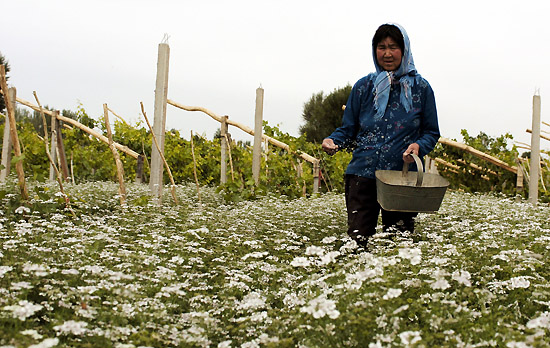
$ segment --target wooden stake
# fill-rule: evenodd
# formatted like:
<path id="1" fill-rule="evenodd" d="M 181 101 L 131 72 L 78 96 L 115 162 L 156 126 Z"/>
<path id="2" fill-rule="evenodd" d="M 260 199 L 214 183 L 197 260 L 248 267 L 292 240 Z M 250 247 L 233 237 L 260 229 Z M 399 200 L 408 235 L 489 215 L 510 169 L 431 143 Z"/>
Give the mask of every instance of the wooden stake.
<path id="1" fill-rule="evenodd" d="M 231 148 L 230 141 L 228 135 L 229 134 L 224 134 L 227 145 L 228 152 L 230 165 L 230 168 L 232 180 L 233 181 L 235 180 L 234 175 L 233 165 L 231 152 Z"/>
<path id="2" fill-rule="evenodd" d="M 59 115 L 56 116 L 54 112 L 44 109 L 44 113 L 51 116 L 55 117 L 59 120 L 72 125 L 93 136 L 94 137 L 107 144 L 109 144 L 107 137 L 88 127 L 70 118 Z M 119 144 L 115 142 L 114 145 L 117 149 L 136 159 L 139 154 L 126 146 Z M 41 110 L 36 106 L 29 102 L 20 98 L 17 98 L 17 102 L 30 108 L 37 111 Z"/>
<path id="3" fill-rule="evenodd" d="M 4 130 L 3 135 L 3 143 L 1 161 L 2 166 L 3 164 L 3 169 L 0 170 L 0 182 L 5 182 L 10 172 L 11 166 L 11 159 L 13 143 L 10 132 L 10 124 L 9 117 L 5 116 Z M 13 100 L 16 96 L 16 91 L 14 87 L 10 88 L 9 97 Z"/>
<path id="4" fill-rule="evenodd" d="M 498 166 L 515 174 L 517 174 L 517 167 L 510 166 L 505 162 L 499 159 L 492 156 L 486 154 L 472 147 L 446 138 L 440 137 L 439 139 L 439 143 L 461 149 L 468 152 L 477 157 L 492 163 Z"/>
<path id="5" fill-rule="evenodd" d="M 42 138 L 45 148 L 48 159 L 55 172 L 58 184 L 60 188 L 60 191 L 63 195 L 65 199 L 66 208 L 72 212 L 73 216 L 76 216 L 74 212 L 71 207 L 70 202 L 68 195 L 64 191 L 64 189 L 62 180 L 61 175 L 50 154 L 49 146 L 47 121 L 41 105 L 36 93 L 36 91 L 33 91 L 33 94 L 40 108 L 40 114 L 43 122 L 44 128 L 44 138 Z"/>
<path id="6" fill-rule="evenodd" d="M 213 112 L 207 109 L 202 107 L 192 106 L 186 106 L 173 101 L 168 98 L 167 103 L 183 110 L 190 111 L 200 111 L 208 115 L 219 122 L 222 122 L 221 116 L 217 115 Z M 273 145 L 292 153 L 289 145 L 282 142 L 266 135 L 262 133 L 262 138 L 268 141 Z M 247 126 L 235 121 L 228 119 L 227 124 L 239 128 L 245 132 L 249 134 L 254 136 L 254 130 Z M 296 155 L 313 164 L 318 160 L 314 157 L 302 152 L 296 153 Z"/>
<path id="7" fill-rule="evenodd" d="M 171 189 L 171 193 L 173 198 L 176 205 L 178 205 L 178 201 L 175 192 L 175 183 L 170 169 L 162 151 L 160 151 L 160 147 L 158 143 L 157 139 L 155 135 L 144 110 L 143 104 L 144 103 L 140 102 L 142 113 L 144 117 L 150 131 L 152 135 L 153 141 L 155 144 L 156 148 L 160 155 L 165 167 L 166 167 L 172 185 Z"/>
<path id="8" fill-rule="evenodd" d="M 108 109 L 107 104 L 103 104 L 105 121 L 107 134 L 110 148 L 113 154 L 115 161 L 117 169 L 117 174 L 119 183 L 119 187 L 120 203 L 124 206 L 126 202 L 126 193 L 124 181 L 124 169 L 117 150 L 114 145 L 111 129 L 109 122 Z"/>
<path id="9" fill-rule="evenodd" d="M 194 152 L 193 133 L 191 130 L 191 148 L 193 161 L 194 167 L 194 176 L 197 189 L 198 198 L 199 200 L 199 204 L 201 204 L 200 186 L 198 181 L 197 170 L 196 160 Z"/>
<path id="10" fill-rule="evenodd" d="M 13 140 L 13 145 L 14 155 L 18 158 L 22 157 L 21 150 L 18 136 L 16 126 L 15 114 L 14 107 L 9 97 L 8 90 L 7 82 L 5 72 L 5 65 L 0 65 L 0 86 L 4 96 L 8 118 L 9 118 L 10 133 Z M 27 201 L 29 197 L 24 175 L 23 162 L 22 160 L 18 160 L 15 165 L 22 198 L 25 201 Z"/>

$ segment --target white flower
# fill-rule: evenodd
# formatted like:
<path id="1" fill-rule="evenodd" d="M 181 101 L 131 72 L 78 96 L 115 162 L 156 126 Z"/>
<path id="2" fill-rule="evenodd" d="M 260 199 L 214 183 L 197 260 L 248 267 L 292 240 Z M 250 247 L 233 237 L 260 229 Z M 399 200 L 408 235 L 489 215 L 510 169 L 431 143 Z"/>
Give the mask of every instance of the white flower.
<path id="1" fill-rule="evenodd" d="M 400 296 L 402 292 L 402 289 L 394 288 L 390 288 L 387 292 L 383 297 L 384 300 L 392 299 Z"/>
<path id="2" fill-rule="evenodd" d="M 48 267 L 45 265 L 37 264 L 25 263 L 23 267 L 23 271 L 27 273 L 33 273 L 37 276 L 39 277 L 46 276 L 50 273 Z"/>
<path id="3" fill-rule="evenodd" d="M 308 258 L 304 257 L 297 257 L 289 264 L 294 267 L 306 267 L 310 266 L 311 263 Z"/>
<path id="4" fill-rule="evenodd" d="M 13 267 L 11 266 L 0 266 L 0 278 L 3 278 L 4 274 L 13 270 Z"/>
<path id="5" fill-rule="evenodd" d="M 416 265 L 420 263 L 421 261 L 421 249 L 417 248 L 403 248 L 399 250 L 399 257 L 404 258 L 409 260 L 412 265 Z"/>
<path id="6" fill-rule="evenodd" d="M 230 348 L 231 346 L 232 341 L 230 340 L 225 340 L 227 341 L 223 341 L 218 344 L 217 348 Z"/>
<path id="7" fill-rule="evenodd" d="M 440 290 L 444 290 L 450 287 L 450 286 L 449 282 L 446 279 L 442 278 L 438 278 L 440 279 L 436 279 L 436 281 L 431 284 L 430 287 L 435 290 L 440 289 Z"/>
<path id="8" fill-rule="evenodd" d="M 54 326 L 54 330 L 59 332 L 59 334 L 67 334 L 80 335 L 86 332 L 87 331 L 86 327 L 88 324 L 87 322 L 70 320 L 65 322 L 62 325 Z"/>
<path id="9" fill-rule="evenodd" d="M 270 252 L 254 252 L 247 254 L 240 259 L 245 260 L 246 260 L 249 258 L 255 258 L 257 259 L 262 258 L 270 254 L 268 253 Z"/>
<path id="10" fill-rule="evenodd" d="M 13 318 L 17 318 L 22 321 L 26 320 L 27 318 L 31 316 L 35 313 L 43 308 L 43 306 L 38 304 L 34 304 L 26 300 L 23 300 L 18 303 L 18 305 L 6 306 L 3 308 L 6 310 L 12 311 Z"/>
<path id="11" fill-rule="evenodd" d="M 40 334 L 35 330 L 29 329 L 30 330 L 25 330 L 19 333 L 29 336 L 37 340 L 42 338 L 43 336 Z"/>
<path id="12" fill-rule="evenodd" d="M 527 288 L 530 286 L 530 282 L 526 277 L 521 276 L 512 278 L 508 281 L 507 280 L 507 285 L 508 289 L 512 290 L 518 288 Z"/>
<path id="13" fill-rule="evenodd" d="M 309 302 L 308 306 L 301 308 L 301 312 L 310 313 L 314 318 L 318 319 L 328 315 L 330 319 L 335 319 L 339 317 L 340 313 L 336 308 L 336 304 L 334 301 L 327 299 L 325 294 L 323 294 Z"/>
<path id="14" fill-rule="evenodd" d="M 55 346 L 59 344 L 59 339 L 57 338 L 50 338 L 46 339 L 39 344 L 31 345 L 27 348 L 50 348 Z"/>
<path id="15" fill-rule="evenodd" d="M 324 250 L 322 247 L 314 246 L 308 246 L 305 253 L 307 255 L 316 255 L 321 256 L 324 254 Z"/>
<path id="16" fill-rule="evenodd" d="M 422 339 L 420 335 L 420 332 L 416 331 L 407 331 L 400 333 L 399 336 L 401 339 L 402 343 L 406 346 L 412 345 L 418 342 Z"/>
<path id="17" fill-rule="evenodd" d="M 21 207 L 18 207 L 15 211 L 16 214 L 20 214 L 27 213 L 27 214 L 31 212 L 30 208 L 23 206 L 19 206 Z"/>
<path id="18" fill-rule="evenodd" d="M 327 237 L 323 238 L 321 242 L 324 244 L 330 244 L 336 241 L 337 239 L 336 237 L 332 236 L 331 237 Z"/>
<path id="19" fill-rule="evenodd" d="M 252 292 L 243 297 L 245 298 L 238 304 L 238 308 L 240 309 L 249 310 L 254 310 L 259 309 L 265 307 L 265 303 L 266 299 L 258 293 L 256 292 Z"/>
<path id="20" fill-rule="evenodd" d="M 321 265 L 327 265 L 331 263 L 332 262 L 336 261 L 336 259 L 340 254 L 340 252 L 336 251 L 332 251 L 322 256 L 321 257 Z"/>
<path id="21" fill-rule="evenodd" d="M 507 348 L 530 348 L 533 347 L 529 345 L 524 342 L 520 342 L 512 341 L 511 342 L 507 342 L 506 345 Z"/>
<path id="22" fill-rule="evenodd" d="M 548 312 L 544 312 L 538 317 L 527 322 L 526 326 L 531 329 L 536 328 L 543 328 L 550 329 L 550 313 Z"/>
<path id="23" fill-rule="evenodd" d="M 471 280 L 470 282 L 471 277 L 470 273 L 468 271 L 460 270 L 462 271 L 457 271 L 453 272 L 452 277 L 452 279 L 468 287 L 472 286 L 471 285 Z"/>
<path id="24" fill-rule="evenodd" d="M 259 348 L 260 346 L 254 339 L 253 341 L 247 342 L 242 344 L 241 347 L 242 348 Z"/>

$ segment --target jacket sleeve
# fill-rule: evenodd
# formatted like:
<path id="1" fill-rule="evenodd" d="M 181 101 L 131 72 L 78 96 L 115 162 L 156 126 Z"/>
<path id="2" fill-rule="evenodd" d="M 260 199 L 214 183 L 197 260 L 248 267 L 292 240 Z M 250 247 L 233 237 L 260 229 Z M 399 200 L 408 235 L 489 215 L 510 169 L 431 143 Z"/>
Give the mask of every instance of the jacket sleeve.
<path id="1" fill-rule="evenodd" d="M 359 128 L 359 115 L 361 104 L 360 99 L 360 93 L 358 89 L 359 81 L 353 87 L 346 104 L 342 119 L 342 125 L 333 132 L 328 138 L 332 139 L 336 145 L 342 148 L 354 148 L 356 136 Z"/>
<path id="2" fill-rule="evenodd" d="M 423 103 L 423 113 L 420 137 L 416 142 L 419 146 L 420 149 L 419 154 L 421 157 L 427 154 L 433 150 L 439 139 L 440 135 L 434 92 L 428 83 L 425 92 L 425 97 Z"/>

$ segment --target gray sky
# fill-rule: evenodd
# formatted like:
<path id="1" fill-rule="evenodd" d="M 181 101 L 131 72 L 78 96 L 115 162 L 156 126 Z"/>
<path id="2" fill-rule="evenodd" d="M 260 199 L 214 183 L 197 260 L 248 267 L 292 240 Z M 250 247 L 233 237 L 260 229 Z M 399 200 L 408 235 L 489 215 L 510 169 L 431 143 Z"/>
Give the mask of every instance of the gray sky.
<path id="1" fill-rule="evenodd" d="M 264 118 L 272 125 L 279 125 L 282 131 L 296 135 L 301 124 L 303 104 L 315 93 L 322 91 L 327 94 L 374 71 L 370 43 L 377 26 L 387 22 L 398 22 L 408 31 L 417 71 L 430 82 L 435 93 L 442 136 L 461 140 L 460 130 L 465 129 L 473 136 L 482 131 L 494 137 L 510 132 L 517 141 L 530 143 L 530 135 L 533 93 L 539 88 L 542 101 L 542 120 L 550 123 L 545 111 L 550 95 L 550 30 L 547 24 L 550 5 L 548 0 L 500 1 L 434 1 L 300 0 L 256 1 L 248 0 L 215 1 L 75 0 L 0 0 L 2 11 L 2 29 L 0 33 L 0 51 L 10 62 L 10 85 L 15 86 L 19 97 L 34 102 L 32 92 L 36 91 L 42 103 L 56 108 L 76 110 L 79 102 L 96 119 L 101 116 L 103 102 L 128 121 L 134 123 L 141 119 L 139 101 L 143 102 L 148 115 L 152 120 L 158 45 L 166 32 L 169 36 L 170 62 L 168 98 L 186 105 L 201 106 L 253 127 L 256 89 L 261 85 L 265 89 Z M 220 124 L 204 114 L 187 112 L 168 106 L 167 129 L 176 128 L 188 140 L 190 130 L 211 137 Z M 229 128 L 235 138 L 253 140 L 250 136 L 237 129 Z M 542 140 L 542 148 L 550 148 L 550 142 Z"/>

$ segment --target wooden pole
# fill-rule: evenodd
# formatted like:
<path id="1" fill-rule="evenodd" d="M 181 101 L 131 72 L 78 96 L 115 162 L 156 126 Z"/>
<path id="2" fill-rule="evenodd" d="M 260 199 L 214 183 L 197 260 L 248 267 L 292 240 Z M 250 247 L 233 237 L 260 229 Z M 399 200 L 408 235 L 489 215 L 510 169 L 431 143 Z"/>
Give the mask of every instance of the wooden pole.
<path id="1" fill-rule="evenodd" d="M 40 108 L 40 114 L 43 122 L 44 132 L 44 136 L 43 140 L 46 152 L 50 165 L 54 169 L 56 178 L 60 188 L 60 191 L 63 195 L 65 199 L 66 207 L 71 212 L 73 216 L 76 216 L 70 205 L 70 201 L 68 195 L 64 191 L 63 183 L 60 172 L 58 170 L 51 156 L 49 146 L 47 121 L 40 102 L 37 95 L 36 91 L 33 91 L 33 94 Z M 74 178 L 73 181 L 74 184 Z"/>
<path id="2" fill-rule="evenodd" d="M 217 115 L 213 112 L 207 109 L 202 107 L 192 106 L 186 106 L 173 101 L 168 98 L 167 103 L 183 110 L 190 111 L 199 111 L 204 113 L 219 122 L 221 122 L 221 116 Z M 273 145 L 289 152 L 289 153 L 293 153 L 290 146 L 278 140 L 263 134 L 262 137 L 263 139 L 268 141 Z M 247 126 L 232 120 L 228 119 L 227 121 L 228 125 L 234 126 L 249 134 L 254 136 L 254 130 Z M 314 157 L 302 152 L 298 152 L 297 155 L 305 160 L 310 163 L 314 164 L 318 160 Z"/>
<path id="3" fill-rule="evenodd" d="M 528 200 L 531 204 L 536 205 L 538 201 L 538 194 L 540 170 L 540 139 L 541 117 L 541 100 L 540 95 L 535 94 L 533 97 L 533 111 L 532 122 L 531 145 L 530 170 L 529 191 L 529 196 Z"/>
<path id="4" fill-rule="evenodd" d="M 109 122 L 109 113 L 108 109 L 107 104 L 103 104 L 105 122 L 108 140 L 109 142 L 109 147 L 112 153 L 115 160 L 117 171 L 117 175 L 119 183 L 119 191 L 120 201 L 121 205 L 125 205 L 126 201 L 126 193 L 124 181 L 124 172 L 123 165 L 121 161 L 117 150 L 114 144 L 112 137 L 112 133 L 111 128 Z"/>
<path id="5" fill-rule="evenodd" d="M 67 161 L 64 146 L 61 129 L 60 122 L 58 119 L 59 111 L 55 110 L 54 113 L 57 119 L 55 123 L 57 139 L 56 138 L 57 146 L 57 155 L 58 155 L 61 172 L 63 176 L 63 180 L 67 181 L 69 177 L 69 173 Z"/>
<path id="6" fill-rule="evenodd" d="M 5 66 L 0 64 L 0 86 L 4 96 L 6 106 L 7 114 L 9 120 L 10 134 L 13 142 L 12 144 L 14 152 L 15 157 L 19 159 L 15 164 L 18 181 L 20 188 L 22 200 L 27 201 L 29 197 L 24 175 L 23 162 L 21 158 L 21 150 L 16 126 L 14 105 L 9 97 L 9 93 L 7 83 L 5 72 Z"/>
<path id="7" fill-rule="evenodd" d="M 318 193 L 319 191 L 319 183 L 320 169 L 319 160 L 317 160 L 313 165 L 313 180 L 314 178 L 313 187 L 313 193 Z"/>
<path id="8" fill-rule="evenodd" d="M 234 172 L 232 159 L 231 150 L 231 142 L 229 138 L 229 133 L 226 133 L 225 136 L 225 140 L 226 140 L 229 158 L 230 168 L 232 180 L 233 181 L 235 180 L 234 176 Z"/>
<path id="9" fill-rule="evenodd" d="M 253 155 L 252 168 L 253 178 L 256 186 L 260 185 L 259 184 L 259 180 L 261 163 L 261 149 L 262 145 L 263 123 L 263 106 L 264 92 L 263 88 L 260 87 L 256 89 L 256 100 L 255 117 L 254 138 Z"/>
<path id="10" fill-rule="evenodd" d="M 144 181 L 144 162 L 145 156 L 140 154 L 138 157 L 137 162 L 136 173 L 136 177 L 135 182 L 139 184 L 143 183 Z"/>
<path id="11" fill-rule="evenodd" d="M 109 143 L 107 137 L 100 133 L 82 124 L 77 121 L 67 117 L 60 115 L 56 115 L 51 111 L 43 109 L 43 112 L 48 115 L 55 117 L 61 121 L 72 125 L 93 136 L 108 145 Z M 126 146 L 119 144 L 115 142 L 114 145 L 118 150 L 125 153 L 133 158 L 137 159 L 139 155 L 138 153 L 130 149 Z M 40 111 L 40 108 L 27 101 L 17 97 L 17 102 L 30 108 L 37 111 Z M 55 142 L 52 140 L 52 148 L 55 148 Z M 52 139 L 57 138 L 52 136 Z"/>
<path id="12" fill-rule="evenodd" d="M 194 173 L 194 177 L 196 185 L 199 203 L 200 204 L 202 204 L 201 201 L 200 186 L 198 181 L 197 168 L 196 160 L 194 150 L 193 133 L 191 130 L 191 138 L 190 142 L 191 144 L 191 148 L 193 163 Z"/>
<path id="13" fill-rule="evenodd" d="M 545 136 L 541 134 L 540 137 L 541 138 L 545 140 L 546 140 L 550 141 L 550 137 Z M 528 129 L 525 131 L 532 134 L 534 132 L 530 129 Z"/>
<path id="14" fill-rule="evenodd" d="M 150 131 L 152 135 L 153 141 L 160 155 L 164 165 L 166 168 L 168 174 L 171 181 L 172 186 L 171 189 L 172 196 L 174 200 L 176 205 L 178 205 L 178 201 L 175 192 L 175 182 L 172 175 L 171 171 L 165 158 L 163 152 L 160 151 L 160 149 L 158 141 L 155 135 L 144 110 L 143 103 L 140 102 L 141 106 L 142 113 L 145 119 Z M 159 202 L 160 202 L 162 197 L 162 192 L 160 192 L 161 194 L 158 198 Z"/>
<path id="15" fill-rule="evenodd" d="M 54 168 L 55 164 L 57 161 L 57 116 L 59 116 L 54 113 L 50 113 L 51 117 L 51 135 L 50 154 L 52 161 L 54 162 L 50 163 L 50 167 L 49 180 L 52 181 L 56 178 L 56 174 L 57 168 Z"/>
<path id="16" fill-rule="evenodd" d="M 524 179 L 523 170 L 520 162 L 518 161 L 520 160 L 516 160 L 517 165 L 518 169 L 516 183 L 516 195 L 518 202 L 523 192 L 524 187 L 523 183 Z"/>
<path id="17" fill-rule="evenodd" d="M 228 116 L 223 116 L 222 119 L 220 131 L 221 154 L 220 179 L 220 184 L 225 184 L 227 181 L 227 150 L 228 146 L 227 141 L 227 136 L 228 127 L 227 122 Z"/>
<path id="18" fill-rule="evenodd" d="M 5 182 L 8 175 L 10 171 L 11 165 L 11 157 L 13 142 L 11 135 L 10 118 L 6 116 L 5 121 L 3 137 L 3 143 L 2 152 L 1 163 L 3 167 L 0 172 L 0 182 Z M 12 87 L 8 89 L 8 96 L 12 101 L 12 105 L 15 105 L 16 93 L 16 88 Z"/>
<path id="19" fill-rule="evenodd" d="M 446 138 L 440 137 L 439 139 L 439 143 L 461 149 L 468 152 L 477 157 L 492 163 L 498 166 L 515 174 L 517 174 L 517 167 L 510 166 L 505 162 L 499 159 L 484 153 L 472 147 Z"/>
<path id="20" fill-rule="evenodd" d="M 163 177 L 163 162 L 162 158 L 164 153 L 165 134 L 166 114 L 168 83 L 169 59 L 169 53 L 170 51 L 168 43 L 161 43 L 158 47 L 158 53 L 157 70 L 155 94 L 154 113 L 154 120 L 153 133 L 158 141 L 158 146 L 152 147 L 151 162 L 150 189 L 154 196 L 161 199 L 162 195 Z"/>

